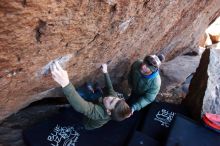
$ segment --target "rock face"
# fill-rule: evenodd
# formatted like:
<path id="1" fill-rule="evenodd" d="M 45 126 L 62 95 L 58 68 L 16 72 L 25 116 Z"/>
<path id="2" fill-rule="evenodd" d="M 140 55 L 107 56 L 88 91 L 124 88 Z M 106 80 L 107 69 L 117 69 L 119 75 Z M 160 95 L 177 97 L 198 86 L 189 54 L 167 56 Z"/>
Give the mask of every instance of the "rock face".
<path id="1" fill-rule="evenodd" d="M 52 60 L 59 60 L 64 67 L 68 70 L 70 77 L 75 84 L 79 84 L 88 79 L 93 80 L 97 79 L 100 75 L 98 68 L 103 61 L 109 63 L 109 71 L 114 81 L 120 82 L 124 78 L 130 64 L 135 60 L 151 53 L 164 53 L 168 59 L 170 59 L 183 52 L 191 50 L 197 46 L 200 37 L 208 26 L 220 13 L 220 0 L 193 0 L 189 1 L 171 0 L 166 1 L 156 0 L 152 1 L 148 0 L 141 1 L 113 0 L 99 0 L 95 1 L 87 0 L 67 0 L 63 1 L 59 0 L 37 0 L 21 0 L 7 1 L 5 0 L 0 3 L 0 89 L 0 121 L 11 114 L 26 106 L 32 102 L 39 99 L 34 95 L 57 86 L 54 81 L 50 78 L 48 67 Z"/>
<path id="2" fill-rule="evenodd" d="M 190 74 L 196 71 L 196 69 L 198 66 L 200 59 L 201 56 L 199 55 L 195 56 L 183 55 L 184 56 L 179 56 L 169 61 L 162 64 L 160 68 L 162 81 L 161 90 L 163 91 L 170 90 L 170 89 L 183 83 Z"/>
<path id="3" fill-rule="evenodd" d="M 183 103 L 188 107 L 190 112 L 191 112 L 193 118 L 199 120 L 201 119 L 201 114 L 206 113 L 220 114 L 220 62 L 220 50 L 218 49 L 207 49 L 203 54 L 200 63 L 192 80 L 189 88 L 189 92 L 185 99 Z"/>
<path id="4" fill-rule="evenodd" d="M 202 111 L 204 113 L 210 112 L 208 113 L 220 114 L 220 50 L 218 49 L 211 49 L 210 54 L 210 62 L 208 68 L 208 77 L 209 75 L 208 81 L 207 88 L 205 92 L 205 97 L 204 95 Z"/>
<path id="5" fill-rule="evenodd" d="M 220 42 L 220 17 L 218 17 L 208 28 L 206 31 L 209 35 L 212 42 L 212 44 L 214 44 Z"/>

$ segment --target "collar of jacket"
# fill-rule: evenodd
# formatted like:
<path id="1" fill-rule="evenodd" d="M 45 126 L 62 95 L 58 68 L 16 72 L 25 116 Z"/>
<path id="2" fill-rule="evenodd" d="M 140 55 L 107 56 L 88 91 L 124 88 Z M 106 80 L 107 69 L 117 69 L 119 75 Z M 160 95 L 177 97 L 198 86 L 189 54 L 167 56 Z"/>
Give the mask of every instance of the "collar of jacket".
<path id="1" fill-rule="evenodd" d="M 152 79 L 157 77 L 159 74 L 159 69 L 156 70 L 156 71 L 149 75 L 144 75 L 142 74 L 143 77 L 148 79 Z"/>

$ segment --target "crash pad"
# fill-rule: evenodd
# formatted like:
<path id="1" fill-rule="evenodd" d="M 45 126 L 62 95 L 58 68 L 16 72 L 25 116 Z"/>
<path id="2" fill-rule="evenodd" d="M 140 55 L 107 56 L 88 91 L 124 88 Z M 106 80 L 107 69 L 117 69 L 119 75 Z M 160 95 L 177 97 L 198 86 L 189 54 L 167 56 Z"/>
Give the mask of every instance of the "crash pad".
<path id="1" fill-rule="evenodd" d="M 178 114 L 175 118 L 173 122 L 171 127 L 170 132 L 167 139 L 166 146 L 178 146 L 176 145 L 183 146 L 220 146 L 220 134 L 209 129 L 204 126 L 203 124 L 199 123 L 196 122 L 182 115 L 180 115 Z"/>
<path id="2" fill-rule="evenodd" d="M 171 123 L 176 114 L 179 113 L 186 115 L 187 115 L 187 111 L 185 107 L 181 105 L 177 105 L 169 103 L 161 102 L 155 102 L 150 105 L 149 109 L 146 114 L 141 131 L 147 135 L 157 140 L 162 142 L 166 140 L 168 132 L 169 132 L 170 126 Z"/>
<path id="3" fill-rule="evenodd" d="M 135 131 L 135 132 L 132 137 L 130 141 L 128 146 L 160 146 L 159 142 L 143 133 L 138 131 Z"/>
<path id="4" fill-rule="evenodd" d="M 31 126 L 23 131 L 23 138 L 25 143 L 29 146 L 71 146 L 75 145 L 80 146 L 123 146 L 128 141 L 128 137 L 132 134 L 136 126 L 136 124 L 140 115 L 138 113 L 127 119 L 121 122 L 110 121 L 105 125 L 103 127 L 92 130 L 85 130 L 82 124 L 82 115 L 74 110 L 71 106 L 68 108 L 60 109 L 60 113 L 51 117 L 47 119 L 43 119 L 41 122 Z"/>

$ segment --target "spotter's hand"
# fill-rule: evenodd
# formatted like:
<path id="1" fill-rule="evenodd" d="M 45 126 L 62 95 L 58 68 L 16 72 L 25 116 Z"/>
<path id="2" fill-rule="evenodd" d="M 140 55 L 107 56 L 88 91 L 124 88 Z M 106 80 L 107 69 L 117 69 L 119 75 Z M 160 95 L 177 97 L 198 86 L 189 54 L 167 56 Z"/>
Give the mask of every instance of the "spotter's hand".
<path id="1" fill-rule="evenodd" d="M 57 83 L 63 87 L 67 86 L 69 84 L 69 80 L 68 73 L 64 70 L 62 68 L 58 62 L 55 62 L 51 64 L 50 67 L 51 72 L 52 76 L 52 77 Z"/>

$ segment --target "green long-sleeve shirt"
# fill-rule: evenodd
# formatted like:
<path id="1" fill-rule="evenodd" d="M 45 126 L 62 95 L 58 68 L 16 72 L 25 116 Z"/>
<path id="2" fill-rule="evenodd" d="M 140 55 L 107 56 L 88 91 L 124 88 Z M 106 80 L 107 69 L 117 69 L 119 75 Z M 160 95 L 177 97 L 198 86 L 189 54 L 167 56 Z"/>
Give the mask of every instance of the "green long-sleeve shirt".
<path id="1" fill-rule="evenodd" d="M 87 130 L 89 130 L 101 127 L 102 126 L 108 122 L 111 118 L 107 113 L 105 108 L 102 102 L 98 104 L 95 104 L 91 102 L 89 102 L 85 100 L 79 95 L 75 89 L 74 85 L 70 83 L 65 87 L 63 89 L 64 94 L 66 95 L 67 99 L 73 108 L 77 111 L 85 115 L 83 122 L 84 125 Z M 113 89 L 111 81 L 108 73 L 104 74 L 105 79 L 105 83 L 107 87 L 108 91 L 108 93 L 106 94 L 113 96 L 117 96 L 116 92 Z"/>
<path id="2" fill-rule="evenodd" d="M 132 95 L 134 95 L 136 99 L 137 98 L 133 104 L 132 103 L 132 107 L 134 111 L 138 111 L 146 106 L 155 100 L 156 96 L 158 93 L 160 89 L 161 84 L 161 80 L 160 75 L 158 75 L 154 78 L 144 78 L 140 71 L 140 68 L 142 61 L 138 60 L 139 61 L 134 62 L 128 75 L 128 82 L 132 90 Z"/>

